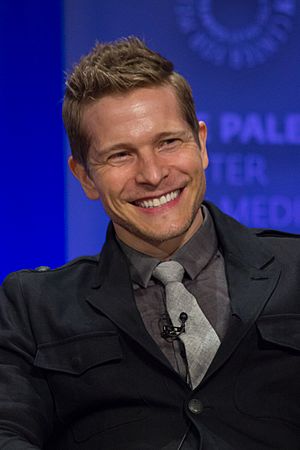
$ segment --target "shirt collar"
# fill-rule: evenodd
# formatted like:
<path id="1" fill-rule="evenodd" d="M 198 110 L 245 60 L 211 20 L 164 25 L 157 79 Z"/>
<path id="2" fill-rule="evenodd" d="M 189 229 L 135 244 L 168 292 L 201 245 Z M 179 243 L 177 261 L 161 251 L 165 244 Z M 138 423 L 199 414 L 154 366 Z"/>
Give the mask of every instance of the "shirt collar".
<path id="1" fill-rule="evenodd" d="M 202 204 L 202 210 L 204 218 L 202 225 L 185 245 L 181 247 L 174 253 L 170 259 L 179 262 L 184 268 L 189 277 L 193 279 L 205 268 L 215 254 L 218 246 L 217 237 L 212 218 L 207 208 Z M 154 269 L 161 260 L 139 252 L 128 246 L 117 238 L 117 239 L 129 262 L 132 281 L 142 287 L 146 288 L 150 281 Z"/>
<path id="2" fill-rule="evenodd" d="M 205 268 L 217 251 L 218 247 L 218 242 L 213 220 L 207 208 L 202 204 L 202 211 L 204 219 L 201 226 L 186 244 L 178 249 L 171 259 L 180 263 L 184 268 L 191 279 L 193 279 Z"/>

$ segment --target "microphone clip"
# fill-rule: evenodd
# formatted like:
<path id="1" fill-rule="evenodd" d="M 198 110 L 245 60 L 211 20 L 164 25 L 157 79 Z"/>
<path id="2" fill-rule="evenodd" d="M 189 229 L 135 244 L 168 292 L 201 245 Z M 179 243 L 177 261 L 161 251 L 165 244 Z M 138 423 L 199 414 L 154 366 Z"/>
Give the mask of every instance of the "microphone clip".
<path id="1" fill-rule="evenodd" d="M 185 323 L 188 319 L 188 315 L 184 312 L 182 312 L 179 317 L 181 324 L 180 326 L 173 326 L 171 322 L 170 321 L 169 317 L 164 316 L 161 320 L 165 320 L 169 323 L 163 325 L 163 330 L 162 328 L 161 336 L 169 342 L 171 342 L 177 339 L 181 334 L 185 332 Z"/>

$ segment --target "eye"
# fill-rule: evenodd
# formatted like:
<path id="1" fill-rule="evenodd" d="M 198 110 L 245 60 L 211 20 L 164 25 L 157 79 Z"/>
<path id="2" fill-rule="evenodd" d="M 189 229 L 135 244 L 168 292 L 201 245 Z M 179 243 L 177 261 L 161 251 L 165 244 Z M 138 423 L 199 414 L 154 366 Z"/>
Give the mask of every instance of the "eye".
<path id="1" fill-rule="evenodd" d="M 160 145 L 161 148 L 171 149 L 176 148 L 180 145 L 182 141 L 178 138 L 170 138 L 162 141 Z"/>
<path id="2" fill-rule="evenodd" d="M 131 155 L 129 151 L 123 150 L 125 151 L 120 151 L 110 154 L 107 159 L 107 162 L 111 164 L 119 164 L 125 162 L 129 159 Z"/>

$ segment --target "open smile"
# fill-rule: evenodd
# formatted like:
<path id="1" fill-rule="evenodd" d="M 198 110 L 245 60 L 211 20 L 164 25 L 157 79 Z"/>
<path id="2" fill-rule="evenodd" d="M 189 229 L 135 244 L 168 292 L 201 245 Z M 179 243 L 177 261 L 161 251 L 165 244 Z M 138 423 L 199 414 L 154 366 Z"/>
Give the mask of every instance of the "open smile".
<path id="1" fill-rule="evenodd" d="M 135 205 L 144 208 L 155 208 L 160 207 L 169 203 L 177 198 L 181 192 L 181 189 L 177 189 L 175 190 L 158 197 L 150 198 L 143 200 L 139 200 L 134 202 Z"/>

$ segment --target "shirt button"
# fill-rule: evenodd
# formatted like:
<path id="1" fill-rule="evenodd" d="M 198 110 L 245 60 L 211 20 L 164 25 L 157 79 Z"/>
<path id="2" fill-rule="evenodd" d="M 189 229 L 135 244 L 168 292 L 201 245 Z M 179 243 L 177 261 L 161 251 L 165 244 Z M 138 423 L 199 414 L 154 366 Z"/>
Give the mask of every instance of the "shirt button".
<path id="1" fill-rule="evenodd" d="M 198 399 L 194 399 L 196 398 L 189 400 L 188 407 L 189 411 L 194 414 L 198 414 L 202 413 L 203 409 L 203 405 L 202 402 Z"/>

